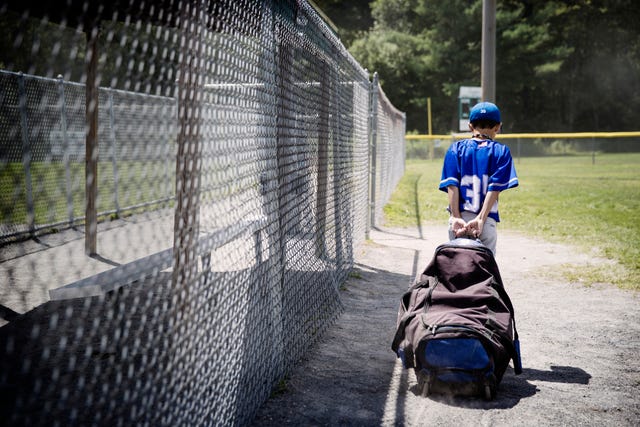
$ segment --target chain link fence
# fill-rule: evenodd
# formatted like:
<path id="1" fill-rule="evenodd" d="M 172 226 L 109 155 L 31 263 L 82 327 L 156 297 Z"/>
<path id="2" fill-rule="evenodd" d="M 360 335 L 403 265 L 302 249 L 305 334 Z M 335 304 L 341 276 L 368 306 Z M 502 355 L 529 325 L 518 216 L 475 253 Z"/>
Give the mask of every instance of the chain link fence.
<path id="1" fill-rule="evenodd" d="M 339 290 L 354 264 L 354 252 L 381 218 L 383 207 L 404 172 L 405 116 L 389 102 L 377 81 L 355 61 L 314 8 L 307 1 L 119 2 L 63 1 L 29 9 L 15 1 L 0 10 L 0 23 L 16 31 L 3 35 L 0 80 L 0 313 L 0 425 L 246 425 L 274 388 L 342 311 Z"/>
<path id="2" fill-rule="evenodd" d="M 0 155 L 5 165 L 2 171 L 2 222 L 0 226 L 0 243 L 6 243 L 77 225 L 84 221 L 85 195 L 85 85 L 56 79 L 50 79 L 0 70 L 0 82 L 3 97 L 0 106 Z M 177 108 L 175 99 L 104 88 L 99 88 L 98 109 L 99 211 L 100 218 L 119 217 L 140 212 L 140 208 L 155 209 L 168 206 L 175 193 L 176 122 Z"/>
<path id="3" fill-rule="evenodd" d="M 404 164 L 406 155 L 405 136 L 405 115 L 394 107 L 380 87 L 377 73 L 373 75 L 371 102 L 372 117 L 373 122 L 372 129 L 372 150 L 371 199 L 371 222 L 373 226 L 382 222 L 383 218 L 383 207 L 390 198 L 397 184 L 404 174 Z"/>

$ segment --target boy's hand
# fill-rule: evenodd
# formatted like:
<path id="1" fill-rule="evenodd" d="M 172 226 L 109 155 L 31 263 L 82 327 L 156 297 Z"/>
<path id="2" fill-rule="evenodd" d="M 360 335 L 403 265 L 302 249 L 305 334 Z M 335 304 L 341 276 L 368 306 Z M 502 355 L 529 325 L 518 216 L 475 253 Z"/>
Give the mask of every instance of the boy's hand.
<path id="1" fill-rule="evenodd" d="M 449 220 L 451 229 L 456 237 L 461 237 L 467 234 L 467 223 L 461 218 L 457 218 L 453 217 Z"/>
<path id="2" fill-rule="evenodd" d="M 484 222 L 481 218 L 476 217 L 468 223 L 467 224 L 467 231 L 470 236 L 476 238 L 478 238 L 482 233 Z"/>

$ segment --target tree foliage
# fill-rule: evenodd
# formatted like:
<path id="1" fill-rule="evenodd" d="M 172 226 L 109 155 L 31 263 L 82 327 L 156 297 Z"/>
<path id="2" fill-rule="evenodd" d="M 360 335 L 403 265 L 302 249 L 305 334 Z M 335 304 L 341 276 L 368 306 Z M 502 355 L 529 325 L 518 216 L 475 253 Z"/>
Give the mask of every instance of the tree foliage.
<path id="1" fill-rule="evenodd" d="M 636 0 L 497 0 L 496 101 L 503 111 L 504 130 L 508 132 L 547 131 L 614 131 L 637 130 L 636 113 L 640 108 L 640 11 Z M 427 98 L 431 98 L 434 133 L 446 133 L 457 130 L 459 86 L 479 86 L 481 78 L 482 0 L 314 0 L 335 25 L 343 42 L 358 61 L 371 72 L 378 72 L 384 90 L 395 105 L 407 113 L 407 130 L 427 131 Z M 53 77 L 63 72 L 65 80 L 81 81 L 84 76 L 86 36 L 71 27 L 44 22 L 0 8 L 0 25 L 5 30 L 0 35 L 0 68 Z M 151 25 L 147 32 L 140 32 L 124 23 L 105 24 L 98 45 L 110 44 L 109 53 L 101 56 L 101 70 L 104 84 L 122 89 L 171 95 L 176 76 L 178 47 L 167 41 L 167 49 L 156 51 L 147 47 L 157 45 L 156 37 L 175 38 Z M 109 34 L 118 34 L 119 40 L 109 40 Z"/>
<path id="2" fill-rule="evenodd" d="M 499 0 L 497 4 L 496 53 L 496 101 L 503 111 L 504 129 L 509 132 L 586 131 L 611 131 L 638 130 L 634 114 L 640 107 L 640 23 L 640 8 L 635 7 L 633 0 L 555 0 L 540 2 L 529 0 Z M 367 69 L 378 72 L 383 88 L 394 104 L 407 113 L 407 130 L 427 131 L 427 97 L 432 99 L 433 130 L 437 133 L 447 133 L 457 128 L 457 101 L 459 86 L 480 86 L 481 75 L 482 0 L 373 0 L 369 4 L 373 24 L 366 30 L 358 29 L 360 36 L 353 39 L 347 46 L 356 59 Z M 339 22 L 334 21 L 342 34 L 346 19 L 342 15 Z M 349 2 L 332 0 L 332 7 Z M 333 19 L 331 9 L 322 9 Z M 362 9 L 357 15 L 367 15 Z M 325 2 L 317 1 L 321 8 Z"/>

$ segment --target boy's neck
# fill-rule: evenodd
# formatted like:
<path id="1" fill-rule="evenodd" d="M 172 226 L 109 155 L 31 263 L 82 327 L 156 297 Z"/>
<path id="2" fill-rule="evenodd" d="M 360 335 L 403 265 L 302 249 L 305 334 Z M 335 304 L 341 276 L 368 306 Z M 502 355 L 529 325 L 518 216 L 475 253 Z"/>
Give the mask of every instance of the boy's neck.
<path id="1" fill-rule="evenodd" d="M 472 133 L 472 137 L 476 139 L 489 140 L 493 140 L 495 137 L 497 133 L 495 129 L 471 129 Z"/>
<path id="2" fill-rule="evenodd" d="M 489 132 L 481 132 L 474 130 L 472 134 L 472 137 L 476 139 L 489 140 L 493 140 L 495 136 L 495 133 Z"/>

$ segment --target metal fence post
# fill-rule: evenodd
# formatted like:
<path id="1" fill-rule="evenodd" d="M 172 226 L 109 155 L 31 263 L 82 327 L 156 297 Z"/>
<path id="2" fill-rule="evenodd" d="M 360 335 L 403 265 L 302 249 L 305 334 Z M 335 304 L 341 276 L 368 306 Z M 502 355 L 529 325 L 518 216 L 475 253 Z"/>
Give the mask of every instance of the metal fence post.
<path id="1" fill-rule="evenodd" d="M 329 179 L 329 156 L 330 134 L 331 125 L 330 120 L 331 96 L 331 71 L 328 63 L 323 60 L 322 65 L 321 88 L 321 101 L 319 105 L 318 140 L 318 155 L 316 205 L 317 206 L 316 215 L 317 232 L 316 235 L 316 254 L 320 259 L 327 256 L 326 240 L 327 224 L 328 220 L 327 216 L 329 211 L 327 208 Z"/>
<path id="2" fill-rule="evenodd" d="M 30 234 L 33 236 L 35 229 L 35 211 L 32 186 L 31 165 L 32 156 L 30 142 L 28 132 L 27 109 L 27 104 L 24 73 L 20 72 L 18 78 L 19 112 L 20 110 L 21 126 L 22 148 L 23 153 L 22 158 L 25 175 L 25 188 L 26 196 L 27 218 L 27 223 Z"/>
<path id="3" fill-rule="evenodd" d="M 340 163 L 344 164 L 345 159 L 342 155 L 341 149 L 344 142 L 339 136 L 332 141 L 332 157 L 331 161 L 333 166 L 332 177 L 332 195 L 334 207 L 334 222 L 335 256 L 335 263 L 336 267 L 333 273 L 336 288 L 340 287 L 338 281 L 336 274 L 341 271 L 344 258 L 344 247 L 342 239 L 343 235 L 344 222 L 345 217 L 342 216 L 342 197 L 346 181 L 341 179 L 343 172 Z M 341 130 L 343 113 L 339 99 L 339 93 L 337 93 L 341 88 L 334 83 L 331 88 L 330 95 L 328 102 L 330 109 L 334 111 L 335 131 L 337 135 L 341 135 Z M 336 77 L 340 81 L 340 72 L 338 71 Z M 349 161 L 347 164 L 352 165 Z"/>
<path id="4" fill-rule="evenodd" d="M 85 102 L 86 120 L 86 127 L 85 184 L 86 199 L 85 214 L 85 253 L 89 255 L 97 254 L 97 201 L 98 189 L 97 185 L 98 171 L 98 112 L 99 106 L 98 87 L 99 83 L 98 64 L 98 44 L 99 30 L 97 26 L 95 28 L 89 27 L 87 34 L 87 57 L 86 70 L 87 74 Z"/>
<path id="5" fill-rule="evenodd" d="M 168 356 L 166 362 L 169 373 L 169 399 L 175 401 L 182 395 L 186 399 L 192 396 L 187 383 L 177 380 L 183 375 L 190 372 L 191 367 L 184 365 L 184 360 L 190 360 L 198 349 L 195 334 L 191 335 L 185 333 L 194 326 L 194 314 L 199 302 L 193 295 L 197 294 L 198 280 L 198 246 L 201 172 L 202 122 L 201 114 L 202 72 L 202 64 L 199 60 L 202 56 L 206 27 L 204 21 L 206 6 L 203 0 L 180 3 L 179 28 L 181 57 L 179 63 L 178 96 L 178 148 L 176 158 L 176 193 L 174 222 L 173 267 L 171 282 L 171 306 Z M 203 267 L 209 270 L 206 254 L 203 260 Z M 168 419 L 167 423 L 175 425 L 175 419 Z"/>
<path id="6" fill-rule="evenodd" d="M 267 379 L 271 384 L 283 378 L 286 370 L 283 329 L 284 325 L 283 285 L 286 267 L 286 249 L 285 234 L 282 228 L 282 206 L 280 183 L 280 159 L 278 155 L 281 151 L 283 134 L 285 106 L 283 96 L 283 69 L 285 65 L 284 51 L 285 45 L 281 32 L 282 24 L 277 20 L 275 2 L 270 2 L 268 9 L 261 17 L 261 35 L 265 48 L 260 57 L 260 80 L 265 81 L 265 88 L 271 88 L 264 99 L 263 111 L 266 111 L 270 104 L 274 106 L 276 115 L 273 133 L 273 145 L 266 143 L 266 147 L 273 155 L 273 167 L 262 171 L 260 178 L 260 185 L 262 196 L 262 208 L 266 218 L 265 230 L 267 255 L 264 268 L 273 271 L 273 279 L 266 282 L 267 289 L 267 301 L 270 318 L 270 338 L 268 343 L 270 363 Z M 265 133 L 269 133 L 269 124 L 263 123 Z M 255 240 L 256 247 L 261 247 L 262 243 Z M 256 236 L 262 238 L 258 229 Z M 264 267 L 257 265 L 259 269 Z"/>
<path id="7" fill-rule="evenodd" d="M 371 84 L 370 97 L 370 109 L 369 113 L 370 121 L 370 142 L 369 146 L 370 172 L 369 208 L 370 212 L 369 219 L 369 223 L 367 227 L 367 239 L 369 236 L 369 232 L 371 228 L 376 226 L 376 176 L 377 172 L 376 168 L 377 158 L 377 127 L 378 81 L 378 75 L 375 71 Z"/>
<path id="8" fill-rule="evenodd" d="M 117 160 L 117 148 L 115 126 L 115 122 L 113 100 L 113 92 L 109 90 L 108 95 L 108 103 L 110 127 L 110 138 L 112 154 L 111 156 L 113 172 L 114 186 L 114 199 L 116 215 L 119 217 L 120 215 L 120 211 L 118 191 L 119 185 L 119 178 Z"/>
<path id="9" fill-rule="evenodd" d="M 176 165 L 176 202 L 174 224 L 174 250 L 173 283 L 174 289 L 179 298 L 176 305 L 176 313 L 178 324 L 182 323 L 187 315 L 189 287 L 195 280 L 197 273 L 197 241 L 199 229 L 200 165 L 201 137 L 200 133 L 201 119 L 200 111 L 201 107 L 200 64 L 198 60 L 202 55 L 203 41 L 203 16 L 205 8 L 203 0 L 182 5 L 180 28 L 184 52 L 180 62 L 180 70 L 178 86 L 178 149 Z"/>
<path id="10" fill-rule="evenodd" d="M 64 83 L 62 75 L 58 75 L 59 105 L 60 103 L 61 130 L 62 134 L 63 154 L 63 160 L 65 171 L 65 189 L 67 204 L 67 211 L 69 223 L 72 227 L 74 220 L 74 215 L 73 200 L 70 161 L 69 144 L 67 130 L 67 122 L 66 103 L 64 91 Z"/>
<path id="11" fill-rule="evenodd" d="M 175 153 L 175 148 L 172 144 L 172 141 L 170 135 L 175 135 L 175 133 L 171 132 L 171 128 L 170 124 L 171 120 L 165 120 L 166 130 L 165 136 L 167 136 L 164 153 L 165 171 L 164 175 L 165 179 L 166 202 L 165 206 L 167 206 L 169 202 L 168 202 L 175 194 L 175 185 L 172 186 L 172 183 L 170 173 L 171 162 L 173 158 L 173 153 Z M 175 112 L 175 117 L 172 113 L 171 119 L 176 121 L 179 110 L 177 97 L 172 107 Z"/>

